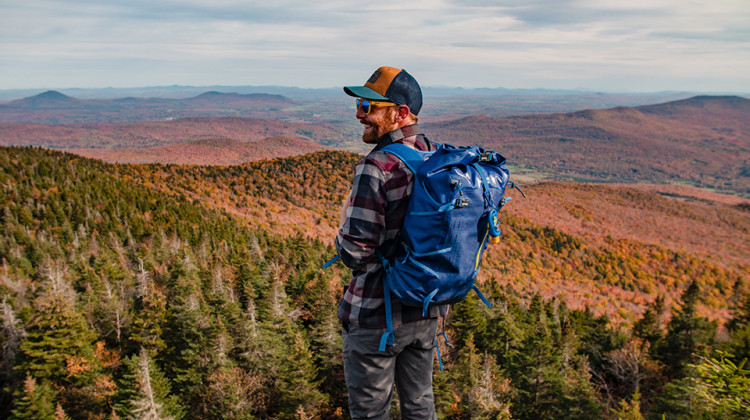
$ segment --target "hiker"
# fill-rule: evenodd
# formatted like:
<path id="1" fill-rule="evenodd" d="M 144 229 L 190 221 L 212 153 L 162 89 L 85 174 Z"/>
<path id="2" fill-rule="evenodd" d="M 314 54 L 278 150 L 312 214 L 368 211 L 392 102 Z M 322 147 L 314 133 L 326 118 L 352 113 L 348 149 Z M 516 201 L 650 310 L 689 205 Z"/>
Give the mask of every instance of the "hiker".
<path id="1" fill-rule="evenodd" d="M 397 157 L 380 149 L 389 144 L 398 142 L 420 151 L 433 151 L 437 146 L 424 135 L 417 124 L 418 114 L 422 106 L 422 92 L 416 80 L 404 70 L 390 67 L 378 68 L 363 86 L 344 86 L 345 93 L 356 98 L 356 117 L 363 125 L 362 141 L 375 147 L 370 153 L 357 163 L 351 192 L 342 209 L 342 220 L 335 242 L 338 254 L 345 265 L 352 269 L 352 279 L 344 294 L 337 314 L 342 324 L 344 373 L 349 396 L 349 408 L 352 419 L 387 419 L 395 382 L 403 419 L 436 419 L 432 384 L 433 356 L 438 319 L 447 313 L 447 305 L 431 305 L 425 315 L 420 307 L 402 305 L 397 301 L 392 301 L 393 344 L 379 352 L 381 339 L 387 326 L 382 276 L 384 271 L 380 256 L 391 260 L 397 252 L 399 233 L 402 227 L 413 186 L 414 173 Z"/>

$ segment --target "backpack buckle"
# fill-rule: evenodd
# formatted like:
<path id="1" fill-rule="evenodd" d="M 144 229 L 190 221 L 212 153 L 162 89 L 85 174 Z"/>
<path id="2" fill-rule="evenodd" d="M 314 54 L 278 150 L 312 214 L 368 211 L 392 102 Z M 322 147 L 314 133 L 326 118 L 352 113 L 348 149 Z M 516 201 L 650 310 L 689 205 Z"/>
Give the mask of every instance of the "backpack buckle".
<path id="1" fill-rule="evenodd" d="M 492 152 L 484 152 L 480 157 L 480 162 L 485 163 L 493 162 L 492 161 Z"/>
<path id="2" fill-rule="evenodd" d="M 461 197 L 456 200 L 455 205 L 456 208 L 460 208 L 467 207 L 469 203 L 469 199 L 465 197 Z"/>

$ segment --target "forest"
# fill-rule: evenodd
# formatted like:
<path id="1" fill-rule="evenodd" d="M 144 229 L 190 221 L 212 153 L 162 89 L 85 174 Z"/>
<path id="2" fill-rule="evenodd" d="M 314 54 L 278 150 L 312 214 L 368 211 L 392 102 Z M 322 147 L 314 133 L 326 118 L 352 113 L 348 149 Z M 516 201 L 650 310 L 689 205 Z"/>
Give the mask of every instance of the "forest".
<path id="1" fill-rule="evenodd" d="M 335 253 L 330 242 L 357 155 L 331 151 L 225 167 L 162 165 L 117 165 L 34 147 L 0 147 L 1 304 L 0 418 L 21 419 L 348 419 L 336 308 L 349 275 L 341 264 L 322 270 L 320 265 Z M 642 210 L 736 231 L 738 251 L 717 248 L 720 258 L 698 249 L 677 250 L 666 243 L 647 243 L 613 233 L 597 238 L 539 222 L 529 207 L 529 217 L 518 211 L 503 212 L 504 242 L 488 252 L 479 285 L 493 304 L 489 309 L 474 297 L 453 306 L 445 323 L 451 347 L 440 341 L 444 371 L 436 366 L 434 378 L 438 414 L 443 419 L 750 419 L 750 372 L 745 364 L 750 353 L 750 262 L 741 253 L 748 243 L 750 211 L 747 205 L 693 207 L 650 193 L 615 187 L 605 205 L 620 199 Z M 548 198 L 603 191 L 586 187 L 567 187 L 552 183 L 528 189 Z M 569 203 L 569 214 L 593 224 L 601 216 Z M 391 413 L 399 414 L 396 400 Z"/>

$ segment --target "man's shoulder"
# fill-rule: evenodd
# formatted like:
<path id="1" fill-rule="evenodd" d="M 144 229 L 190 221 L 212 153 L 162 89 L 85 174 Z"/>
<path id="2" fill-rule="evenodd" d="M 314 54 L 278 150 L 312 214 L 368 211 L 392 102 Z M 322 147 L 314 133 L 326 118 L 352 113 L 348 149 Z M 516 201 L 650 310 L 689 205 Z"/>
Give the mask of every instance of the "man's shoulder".
<path id="1" fill-rule="evenodd" d="M 376 167 L 382 171 L 387 173 L 395 171 L 400 169 L 401 163 L 400 159 L 394 154 L 382 149 L 378 149 L 371 152 L 360 161 L 360 164 L 364 166 L 371 165 Z"/>

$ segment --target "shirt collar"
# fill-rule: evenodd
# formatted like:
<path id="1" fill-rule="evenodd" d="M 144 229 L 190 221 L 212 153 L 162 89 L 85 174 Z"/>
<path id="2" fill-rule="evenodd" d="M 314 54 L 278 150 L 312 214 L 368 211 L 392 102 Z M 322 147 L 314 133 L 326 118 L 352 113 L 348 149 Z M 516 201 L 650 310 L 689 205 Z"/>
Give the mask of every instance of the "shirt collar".
<path id="1" fill-rule="evenodd" d="M 381 149 L 389 144 L 400 142 L 407 138 L 420 137 L 424 137 L 423 133 L 417 123 L 399 128 L 388 133 L 382 137 L 377 145 L 372 151 L 376 151 Z M 411 143 L 415 143 L 413 140 Z"/>

